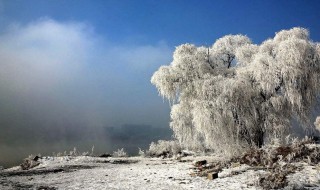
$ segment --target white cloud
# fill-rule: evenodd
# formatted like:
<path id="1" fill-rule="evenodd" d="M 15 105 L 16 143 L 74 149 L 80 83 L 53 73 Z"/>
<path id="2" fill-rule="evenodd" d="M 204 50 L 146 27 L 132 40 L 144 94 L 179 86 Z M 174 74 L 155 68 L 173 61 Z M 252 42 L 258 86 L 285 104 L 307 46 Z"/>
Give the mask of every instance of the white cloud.
<path id="1" fill-rule="evenodd" d="M 67 80 L 75 76 L 82 68 L 90 54 L 90 49 L 93 45 L 89 36 L 86 31 L 86 26 L 84 25 L 72 23 L 62 24 L 56 22 L 52 20 L 43 20 L 24 26 L 15 25 L 10 27 L 5 34 L 0 36 L 1 45 L 0 46 L 0 57 L 1 59 L 0 70 L 2 77 L 6 76 L 10 82 L 22 84 L 26 87 L 33 88 L 32 84 L 37 84 L 41 86 L 36 85 L 33 87 L 42 87 L 41 85 L 56 85 L 55 83 Z"/>

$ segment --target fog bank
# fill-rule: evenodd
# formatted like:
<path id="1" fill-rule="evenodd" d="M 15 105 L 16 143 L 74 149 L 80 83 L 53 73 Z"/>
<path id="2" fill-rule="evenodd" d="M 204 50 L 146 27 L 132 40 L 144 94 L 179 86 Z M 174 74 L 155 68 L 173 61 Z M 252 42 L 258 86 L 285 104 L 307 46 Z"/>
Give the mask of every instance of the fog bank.
<path id="1" fill-rule="evenodd" d="M 102 37 L 94 32 L 94 28 L 86 23 L 76 22 L 60 22 L 45 18 L 23 25 L 14 22 L 0 33 L 0 154 L 0 166 L 12 160 L 22 159 L 21 155 L 27 155 L 31 153 L 49 153 L 71 149 L 75 146 L 80 149 L 91 150 L 92 144 L 98 149 L 109 151 L 122 139 L 111 139 L 105 130 L 106 126 L 120 127 L 127 124 L 133 128 L 143 125 L 152 127 L 169 129 L 169 105 L 159 98 L 156 89 L 149 83 L 152 73 L 161 65 L 170 62 L 172 50 L 163 41 L 156 44 L 137 45 L 131 44 L 113 44 L 111 40 Z"/>

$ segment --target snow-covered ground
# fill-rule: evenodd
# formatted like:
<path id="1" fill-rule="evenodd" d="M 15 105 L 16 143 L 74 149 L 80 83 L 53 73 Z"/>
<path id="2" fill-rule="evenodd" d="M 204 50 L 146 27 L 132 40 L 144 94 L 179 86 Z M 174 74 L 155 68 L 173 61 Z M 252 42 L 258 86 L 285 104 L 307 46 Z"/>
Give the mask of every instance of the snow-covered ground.
<path id="1" fill-rule="evenodd" d="M 251 170 L 249 166 L 244 165 L 224 170 L 219 174 L 219 178 L 213 180 L 209 180 L 204 177 L 195 177 L 191 175 L 193 166 L 192 161 L 202 159 L 210 160 L 210 158 L 190 157 L 185 158 L 181 161 L 172 159 L 150 158 L 133 157 L 125 158 L 104 158 L 81 156 L 76 157 L 48 157 L 40 159 L 40 164 L 34 168 L 23 172 L 18 166 L 0 171 L 0 190 L 13 189 L 110 189 L 181 189 L 261 189 L 258 185 L 258 176 L 266 171 L 258 170 Z M 312 189 L 317 189 L 314 184 L 319 183 L 320 179 L 319 167 L 315 166 L 313 167 L 305 165 L 304 169 L 288 177 L 290 185 L 298 183 L 302 185 L 298 187 L 306 186 L 303 184 L 313 184 Z M 235 175 L 231 175 L 232 171 L 240 171 Z"/>

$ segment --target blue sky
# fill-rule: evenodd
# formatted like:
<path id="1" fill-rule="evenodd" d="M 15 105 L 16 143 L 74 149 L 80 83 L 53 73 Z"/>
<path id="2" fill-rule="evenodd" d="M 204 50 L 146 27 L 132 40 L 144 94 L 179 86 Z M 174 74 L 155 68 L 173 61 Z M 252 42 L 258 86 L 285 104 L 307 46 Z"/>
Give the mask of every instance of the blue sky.
<path id="1" fill-rule="evenodd" d="M 168 0 L 21 0 L 0 0 L 0 145 L 0 155 L 5 155 L 19 143 L 23 142 L 29 149 L 36 138 L 40 142 L 48 139 L 46 134 L 55 134 L 67 138 L 70 132 L 76 134 L 82 142 L 85 135 L 92 134 L 87 138 L 103 139 L 102 132 L 105 126 L 138 125 L 151 125 L 157 127 L 169 127 L 170 108 L 168 103 L 158 96 L 156 88 L 150 84 L 151 75 L 162 65 L 171 63 L 174 47 L 184 43 L 212 46 L 216 39 L 228 34 L 244 34 L 251 38 L 254 43 L 260 43 L 282 29 L 287 29 L 297 26 L 309 29 L 312 41 L 320 41 L 320 1 L 312 0 L 305 1 L 283 0 L 254 1 Z M 34 136 L 32 131 L 40 131 L 43 136 Z"/>
<path id="2" fill-rule="evenodd" d="M 171 47 L 182 43 L 189 42 L 200 44 L 209 44 L 213 43 L 215 39 L 227 34 L 234 33 L 239 33 L 246 34 L 258 44 L 265 39 L 273 36 L 276 31 L 297 26 L 305 27 L 310 30 L 312 39 L 316 40 L 320 38 L 319 33 L 319 25 L 317 22 L 320 16 L 319 10 L 320 6 L 320 2 L 315 0 L 301 1 L 292 0 L 292 1 L 277 0 L 259 1 L 217 1 L 203 0 L 199 1 L 195 0 L 177 0 L 173 1 L 169 0 L 97 0 L 93 1 L 83 0 L 29 0 L 25 1 L 21 0 L 7 0 L 2 3 L 2 12 L 6 22 L 15 21 L 25 23 L 35 20 L 42 17 L 48 17 L 60 21 L 75 21 L 86 22 L 93 26 L 96 32 L 118 43 L 154 44 L 162 40 L 166 41 Z"/>

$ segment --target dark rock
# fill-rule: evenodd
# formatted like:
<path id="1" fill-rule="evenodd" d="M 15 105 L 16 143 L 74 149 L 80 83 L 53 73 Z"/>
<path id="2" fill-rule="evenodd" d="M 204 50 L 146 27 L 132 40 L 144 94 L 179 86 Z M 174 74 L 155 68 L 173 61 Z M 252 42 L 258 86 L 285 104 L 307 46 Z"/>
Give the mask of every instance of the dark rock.
<path id="1" fill-rule="evenodd" d="M 133 164 L 139 162 L 138 160 L 111 160 L 110 163 L 113 164 Z"/>
<path id="2" fill-rule="evenodd" d="M 64 172 L 65 170 L 61 168 L 59 169 L 57 169 L 53 170 L 53 174 L 54 173 Z"/>
<path id="3" fill-rule="evenodd" d="M 180 151 L 182 152 L 180 153 L 182 157 L 190 156 L 194 155 L 194 152 L 188 151 L 182 150 L 184 151 Z"/>
<path id="4" fill-rule="evenodd" d="M 319 143 L 320 141 L 320 136 L 311 136 L 311 138 L 315 143 Z"/>
<path id="5" fill-rule="evenodd" d="M 58 188 L 54 187 L 44 186 L 40 186 L 36 188 L 38 189 L 36 190 L 55 190 Z"/>
<path id="6" fill-rule="evenodd" d="M 202 167 L 202 166 L 207 164 L 207 160 L 199 160 L 201 161 L 197 161 L 193 164 L 197 167 Z"/>
<path id="7" fill-rule="evenodd" d="M 42 157 L 36 156 L 32 159 L 35 161 L 39 161 L 37 160 L 41 158 Z"/>
<path id="8" fill-rule="evenodd" d="M 152 154 L 150 155 L 151 157 L 168 158 L 172 157 L 172 153 L 171 153 L 168 151 L 164 151 L 158 154 Z"/>
<path id="9" fill-rule="evenodd" d="M 112 155 L 110 154 L 105 153 L 99 156 L 100 157 L 105 158 L 112 157 Z"/>
<path id="10" fill-rule="evenodd" d="M 210 173 L 208 173 L 207 176 L 208 179 L 211 180 L 218 178 L 218 173 L 214 172 Z"/>

